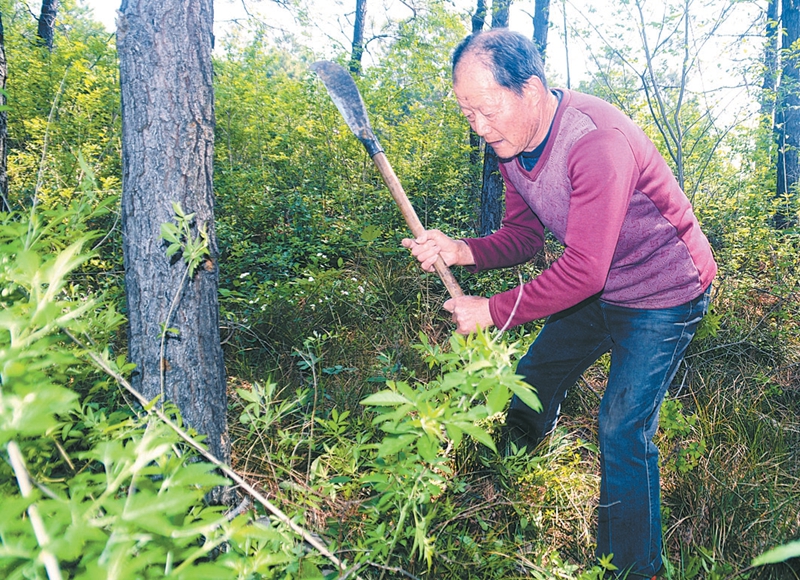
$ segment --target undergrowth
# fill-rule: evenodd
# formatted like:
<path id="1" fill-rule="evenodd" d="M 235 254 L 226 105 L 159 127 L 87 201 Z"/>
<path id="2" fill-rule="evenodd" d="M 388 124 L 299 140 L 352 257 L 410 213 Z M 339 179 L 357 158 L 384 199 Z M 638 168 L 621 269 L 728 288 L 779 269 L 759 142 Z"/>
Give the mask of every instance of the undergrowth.
<path id="1" fill-rule="evenodd" d="M 798 578 L 798 560 L 787 557 L 770 566 L 750 567 L 759 554 L 800 537 L 800 456 L 800 398 L 798 394 L 798 285 L 794 262 L 797 238 L 763 227 L 755 238 L 730 229 L 716 248 L 722 269 L 714 288 L 714 302 L 664 403 L 657 443 L 661 449 L 666 578 Z M 253 332 L 262 333 L 263 348 L 244 354 L 231 382 L 240 391 L 232 421 L 237 465 L 277 493 L 289 493 L 298 504 L 317 498 L 306 506 L 321 530 L 327 530 L 336 546 L 364 541 L 375 521 L 396 526 L 396 519 L 365 519 L 362 511 L 370 497 L 357 482 L 364 470 L 365 452 L 380 434 L 359 401 L 393 379 L 428 383 L 434 377 L 413 348 L 420 329 L 434 343 L 444 343 L 450 328 L 440 309 L 445 294 L 436 279 L 422 277 L 400 257 L 371 258 L 368 251 L 363 259 L 314 272 L 291 284 L 275 286 L 274 299 L 246 333 L 232 333 L 229 347 Z M 385 562 L 384 574 L 393 577 L 478 578 L 542 577 L 585 578 L 603 575 L 594 558 L 595 510 L 599 473 L 596 443 L 596 416 L 609 360 L 602 358 L 569 393 L 558 431 L 533 455 L 501 456 L 471 439 L 447 449 L 449 483 L 420 518 L 432 532 L 430 568 L 418 548 L 421 539 L 410 536 L 394 545 L 404 556 Z M 263 388 L 268 383 L 271 406 L 290 405 L 290 409 L 257 434 L 251 421 L 237 426 L 237 415 L 249 394 Z M 468 289 L 487 294 L 509 284 L 509 275 L 459 273 Z M 538 328 L 530 324 L 508 338 L 519 341 L 522 350 Z M 499 442 L 501 413 L 486 420 L 486 430 Z M 299 286 L 311 299 L 283 306 L 284 299 Z M 742 269 L 742 258 L 750 264 L 760 255 L 758 269 Z M 530 276 L 544 264 L 535 264 L 523 276 Z"/>
<path id="2" fill-rule="evenodd" d="M 240 503 L 233 509 L 207 505 L 210 491 L 233 480 L 202 459 L 202 447 L 185 439 L 178 410 L 134 401 L 124 386 L 126 372 L 121 247 L 114 193 L 120 186 L 118 97 L 115 58 L 105 32 L 71 25 L 61 47 L 43 59 L 27 40 L 28 18 L 4 19 L 9 62 L 18 63 L 9 90 L 9 127 L 16 131 L 9 155 L 12 207 L 26 209 L 0 216 L 0 577 L 19 578 L 525 578 L 589 580 L 603 577 L 614 563 L 593 558 L 598 476 L 596 415 L 609 363 L 604 357 L 570 390 L 558 428 L 532 455 L 505 451 L 500 432 L 509 392 L 524 388 L 513 374 L 514 362 L 538 330 L 538 323 L 505 334 L 456 339 L 441 308 L 446 293 L 434 277 L 422 274 L 398 245 L 404 226 L 375 170 L 304 63 L 308 51 L 273 50 L 260 35 L 214 64 L 218 118 L 215 169 L 222 333 L 229 376 L 229 424 Z M 797 229 L 776 232 L 769 221 L 776 208 L 768 162 L 746 150 L 749 132 L 733 140 L 736 162 L 709 172 L 694 205 L 721 267 L 711 308 L 664 404 L 657 439 L 661 454 L 666 567 L 663 579 L 800 579 L 800 327 Z M 442 20 L 417 18 L 403 31 L 433 39 L 422 43 L 406 36 L 358 79 L 374 125 L 424 222 L 458 236 L 473 235 L 481 167 L 472 161 L 463 120 L 452 100 L 447 52 L 463 34 Z M 545 257 L 510 273 L 456 274 L 467 293 L 487 296 L 515 286 L 551 263 L 560 250 L 549 239 Z M 73 185 L 94 172 L 102 187 Z"/>
<path id="3" fill-rule="evenodd" d="M 598 468 L 595 419 L 609 361 L 601 359 L 569 394 L 559 428 L 532 456 L 505 448 L 501 439 L 502 413 L 512 393 L 536 403 L 513 369 L 536 329 L 534 325 L 512 334 L 481 333 L 468 339 L 452 335 L 438 308 L 444 294 L 438 283 L 385 256 L 311 270 L 283 285 L 225 292 L 230 380 L 230 424 L 235 472 L 282 510 L 279 519 L 263 500 L 231 512 L 205 503 L 213 487 L 229 483 L 175 429 L 180 415 L 168 406 L 169 420 L 153 415 L 154 403 L 134 404 L 119 387 L 131 366 L 114 354 L 123 320 L 111 296 L 73 282 L 72 275 L 87 272 L 96 235 L 85 224 L 103 205 L 80 209 L 5 214 L 0 241 L 3 310 L 0 316 L 0 440 L 4 459 L 0 484 L 0 569 L 7 578 L 99 577 L 248 578 L 602 578 L 614 562 L 593 560 Z M 800 495 L 796 299 L 791 263 L 776 258 L 794 249 L 792 237 L 770 240 L 780 251 L 765 273 L 781 285 L 723 274 L 716 291 L 714 310 L 704 323 L 663 409 L 658 441 L 662 451 L 667 578 L 797 578 L 798 499 Z M 503 283 L 491 274 L 464 282 L 487 289 Z M 337 557 L 333 561 L 313 546 L 318 542 Z"/>
<path id="4" fill-rule="evenodd" d="M 291 311 L 285 342 L 300 341 L 288 356 L 264 347 L 257 360 L 272 360 L 272 373 L 231 378 L 230 421 L 235 471 L 340 558 L 334 565 L 258 501 L 231 512 L 204 502 L 212 488 L 229 482 L 171 427 L 181 422 L 177 410 L 167 407 L 168 422 L 152 414 L 152 404 L 129 404 L 117 384 L 130 365 L 109 353 L 123 319 L 109 298 L 69 283 L 69 277 L 92 257 L 88 242 L 97 236 L 76 221 L 42 211 L 3 217 L 2 400 L 0 430 L 4 450 L 0 566 L 7 578 L 69 577 L 280 578 L 601 578 L 614 561 L 596 563 L 593 556 L 598 462 L 594 416 L 607 362 L 602 359 L 568 397 L 561 427 L 532 455 L 500 448 L 502 414 L 512 392 L 536 404 L 513 370 L 530 337 L 482 333 L 469 338 L 447 335 L 447 325 L 431 305 L 441 300 L 438 286 L 389 264 L 375 270 L 350 268 L 346 285 L 340 275 L 318 275 L 309 292 L 329 308 L 302 310 L 319 329 L 302 325 L 296 311 L 266 308 L 269 317 Z M 796 383 L 793 379 L 791 336 L 768 356 L 738 356 L 736 370 L 725 365 L 719 349 L 745 349 L 761 329 L 786 330 L 769 322 L 783 313 L 757 301 L 751 306 L 758 328 L 726 323 L 726 298 L 717 300 L 717 313 L 692 349 L 681 379 L 664 408 L 659 442 L 663 451 L 665 530 L 669 578 L 792 578 L 792 562 L 747 569 L 753 557 L 797 535 L 798 445 Z M 261 326 L 228 334 L 241 365 L 253 353 L 241 348 Z M 388 324 L 376 327 L 366 321 L 380 311 Z M 765 363 L 783 362 L 784 370 L 767 375 Z M 327 325 L 350 333 L 343 337 L 324 330 Z M 281 343 L 267 335 L 252 345 Z M 438 339 L 413 330 L 418 322 Z M 411 290 L 413 298 L 399 301 L 397 293 Z"/>
<path id="5" fill-rule="evenodd" d="M 246 272 L 228 273 L 229 287 L 222 289 L 225 346 L 230 377 L 230 426 L 235 474 L 267 498 L 229 510 L 205 502 L 213 488 L 231 483 L 199 455 L 201 448 L 180 435 L 180 413 L 167 405 L 168 418 L 155 415 L 155 402 L 136 404 L 119 388 L 130 368 L 120 350 L 119 288 L 97 274 L 97 235 L 90 227 L 109 207 L 109 201 L 3 215 L 0 231 L 0 443 L 4 460 L 0 467 L 0 569 L 6 578 L 530 578 L 599 579 L 613 569 L 613 559 L 596 562 L 593 555 L 598 471 L 595 418 L 609 363 L 605 356 L 571 389 L 558 430 L 530 455 L 506 448 L 501 437 L 502 414 L 512 392 L 537 404 L 513 369 L 538 327 L 534 323 L 512 333 L 454 337 L 440 307 L 445 295 L 437 279 L 419 275 L 405 256 L 381 246 L 363 246 L 352 260 L 331 263 L 323 253 L 287 281 L 260 280 Z M 663 408 L 657 441 L 662 451 L 665 578 L 797 578 L 800 482 L 800 398 L 798 394 L 798 286 L 795 269 L 796 237 L 768 232 L 756 239 L 727 238 L 720 249 L 721 272 L 711 313 L 705 320 Z M 490 273 L 462 277 L 466 290 L 489 294 L 510 284 L 508 277 Z M 758 271 L 738 269 L 746 245 L 762 256 Z M 547 263 L 535 263 L 520 270 L 523 279 Z"/>

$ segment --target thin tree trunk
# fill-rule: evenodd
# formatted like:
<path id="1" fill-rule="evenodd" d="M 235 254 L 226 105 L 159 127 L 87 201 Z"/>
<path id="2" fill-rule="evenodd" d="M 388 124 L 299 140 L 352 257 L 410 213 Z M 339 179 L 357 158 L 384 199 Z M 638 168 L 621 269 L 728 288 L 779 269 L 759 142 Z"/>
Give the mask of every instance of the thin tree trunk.
<path id="1" fill-rule="evenodd" d="M 770 128 L 774 125 L 775 101 L 775 94 L 778 80 L 779 64 L 779 54 L 781 37 L 779 33 L 781 29 L 779 21 L 780 15 L 780 0 L 769 0 L 766 15 L 767 21 L 765 31 L 764 76 L 762 84 L 761 99 L 761 115 Z"/>
<path id="2" fill-rule="evenodd" d="M 41 40 L 42 45 L 46 46 L 51 52 L 54 45 L 54 39 L 55 23 L 59 4 L 59 0 L 43 0 L 40 15 L 38 22 L 38 27 L 37 34 Z"/>
<path id="3" fill-rule="evenodd" d="M 149 400 L 161 395 L 163 371 L 165 397 L 176 404 L 188 424 L 207 437 L 206 445 L 222 462 L 231 460 L 226 420 L 226 381 L 219 331 L 217 246 L 214 224 L 213 168 L 214 146 L 214 110 L 212 55 L 213 0 L 123 0 L 118 19 L 117 41 L 119 57 L 122 112 L 123 180 L 122 215 L 125 278 L 129 325 L 129 359 L 137 366 L 131 381 Z M 174 221 L 173 202 L 180 202 L 185 212 L 195 213 L 193 236 L 204 226 L 208 234 L 210 258 L 181 286 L 186 267 L 184 260 L 169 260 L 159 234 L 162 223 Z M 169 333 L 163 360 L 160 353 L 163 325 L 178 329 Z M 168 315 L 177 296 L 177 306 L 173 316 Z"/>
<path id="4" fill-rule="evenodd" d="M 485 147 L 482 179 L 480 225 L 480 236 L 487 236 L 500 228 L 504 210 L 504 184 L 498 168 L 499 162 L 496 154 L 491 147 Z M 511 0 L 494 0 L 492 4 L 492 28 L 507 27 Z"/>
<path id="5" fill-rule="evenodd" d="M 482 31 L 486 23 L 487 9 L 485 0 L 477 0 L 476 10 L 473 14 L 471 20 L 473 34 Z"/>
<path id="6" fill-rule="evenodd" d="M 800 0 L 782 0 L 782 69 L 776 109 L 776 129 L 778 144 L 777 173 L 777 199 L 782 200 L 795 196 L 797 183 L 800 178 L 800 164 L 798 160 L 798 147 L 800 147 L 800 73 L 797 56 L 791 56 L 791 47 L 800 37 Z M 774 220 L 775 227 L 782 229 L 794 225 L 789 206 L 783 205 L 777 211 Z"/>
<path id="7" fill-rule="evenodd" d="M 493 149 L 487 146 L 485 150 L 482 177 L 482 189 L 480 218 L 481 236 L 489 235 L 500 228 L 504 212 L 504 183 L 499 170 L 499 160 Z"/>
<path id="8" fill-rule="evenodd" d="M 356 0 L 356 6 L 353 37 L 351 58 L 349 67 L 352 74 L 360 75 L 362 70 L 362 57 L 364 50 L 364 32 L 366 13 L 366 0 Z"/>
<path id="9" fill-rule="evenodd" d="M 471 21 L 472 25 L 472 33 L 474 34 L 482 31 L 484 27 L 487 14 L 487 7 L 484 0 L 478 0 L 475 13 L 473 13 Z M 470 164 L 477 165 L 480 160 L 480 137 L 470 128 Z"/>
<path id="10" fill-rule="evenodd" d="M 535 0 L 535 10 L 533 20 L 533 28 L 534 26 L 533 39 L 535 44 L 541 55 L 544 62 L 547 46 L 547 39 L 549 27 L 549 22 L 550 0 Z"/>
<path id="11" fill-rule="evenodd" d="M 509 13 L 512 0 L 493 0 L 492 5 L 492 28 L 503 28 L 508 27 L 509 19 Z"/>
<path id="12" fill-rule="evenodd" d="M 5 52 L 4 29 L 2 19 L 2 14 L 0 14 L 0 90 L 0 123 L 0 211 L 5 212 L 10 211 L 10 204 L 8 198 L 7 149 L 8 145 L 8 120 L 7 113 L 5 109 L 7 102 L 5 90 L 7 77 L 7 62 Z"/>

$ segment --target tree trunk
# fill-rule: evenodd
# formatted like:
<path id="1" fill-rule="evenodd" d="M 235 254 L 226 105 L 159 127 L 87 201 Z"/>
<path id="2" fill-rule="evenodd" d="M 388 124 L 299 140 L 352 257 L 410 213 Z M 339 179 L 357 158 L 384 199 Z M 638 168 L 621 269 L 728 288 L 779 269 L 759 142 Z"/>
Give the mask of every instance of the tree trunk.
<path id="1" fill-rule="evenodd" d="M 47 47 L 51 52 L 53 48 L 55 23 L 58 9 L 59 0 L 43 0 L 40 15 L 38 22 L 38 27 L 37 34 L 41 40 L 41 44 Z"/>
<path id="2" fill-rule="evenodd" d="M 129 359 L 137 365 L 131 382 L 150 400 L 162 394 L 162 371 L 164 396 L 176 404 L 186 422 L 204 436 L 209 450 L 224 463 L 231 460 L 226 420 L 226 380 L 219 332 L 217 247 L 214 224 L 213 170 L 214 134 L 214 98 L 212 84 L 213 0 L 123 0 L 118 19 L 117 41 L 120 64 L 123 181 L 122 218 L 126 294 L 129 322 Z M 173 202 L 179 202 L 186 213 L 194 212 L 193 237 L 202 226 L 207 229 L 210 258 L 181 285 L 187 267 L 183 260 L 169 260 L 159 234 L 162 223 L 174 221 Z M 177 329 L 168 333 L 164 358 L 160 358 L 163 325 Z M 169 316 L 172 302 L 177 298 L 173 316 Z"/>
<path id="3" fill-rule="evenodd" d="M 800 147 L 800 71 L 797 57 L 790 54 L 792 45 L 800 38 L 800 0 L 782 0 L 782 69 L 776 109 L 776 129 L 778 144 L 777 175 L 777 196 L 780 201 L 796 195 L 797 182 L 800 177 L 800 165 L 798 161 L 798 147 Z M 782 205 L 776 213 L 774 220 L 775 227 L 782 229 L 793 225 L 794 220 L 789 207 Z"/>
<path id="4" fill-rule="evenodd" d="M 472 16 L 471 22 L 472 24 L 472 33 L 474 34 L 482 31 L 484 27 L 487 13 L 487 7 L 484 0 L 478 0 L 475 13 Z M 477 165 L 480 160 L 480 137 L 470 128 L 470 164 Z"/>
<path id="5" fill-rule="evenodd" d="M 351 58 L 349 67 L 352 74 L 360 75 L 362 68 L 362 57 L 364 50 L 364 30 L 366 14 L 366 0 L 356 0 L 356 6 L 353 37 Z"/>
<path id="6" fill-rule="evenodd" d="M 504 212 L 504 183 L 499 170 L 499 163 L 498 158 L 493 149 L 487 146 L 485 150 L 482 178 L 482 187 L 480 221 L 481 236 L 489 235 L 500 228 Z"/>
<path id="7" fill-rule="evenodd" d="M 779 21 L 780 15 L 780 0 L 769 0 L 766 15 L 767 21 L 765 31 L 764 76 L 762 84 L 761 99 L 761 115 L 768 127 L 774 126 L 775 103 L 775 94 L 778 80 L 779 62 L 779 53 L 781 37 L 779 33 L 781 29 Z"/>
<path id="8" fill-rule="evenodd" d="M 492 28 L 503 28 L 508 27 L 509 19 L 509 11 L 512 0 L 493 0 L 492 5 Z"/>
<path id="9" fill-rule="evenodd" d="M 482 31 L 486 22 L 487 8 L 485 0 L 477 0 L 476 11 L 473 13 L 471 21 L 473 34 Z"/>
<path id="10" fill-rule="evenodd" d="M 535 0 L 535 10 L 533 18 L 533 29 L 534 27 L 533 38 L 534 42 L 541 55 L 544 62 L 547 45 L 547 40 L 549 25 L 549 16 L 550 0 Z"/>
<path id="11" fill-rule="evenodd" d="M 7 102 L 5 89 L 7 76 L 7 64 L 4 46 L 4 29 L 2 19 L 2 14 L 0 14 L 0 126 L 0 211 L 5 212 L 10 211 L 10 204 L 8 198 L 7 154 L 8 138 L 7 113 L 5 109 Z"/>
<path id="12" fill-rule="evenodd" d="M 494 150 L 490 147 L 485 147 L 481 196 L 480 229 L 479 235 L 484 236 L 489 235 L 500 228 L 504 210 L 504 184 L 498 168 L 499 162 Z M 492 28 L 507 27 L 511 0 L 494 0 L 492 4 Z"/>

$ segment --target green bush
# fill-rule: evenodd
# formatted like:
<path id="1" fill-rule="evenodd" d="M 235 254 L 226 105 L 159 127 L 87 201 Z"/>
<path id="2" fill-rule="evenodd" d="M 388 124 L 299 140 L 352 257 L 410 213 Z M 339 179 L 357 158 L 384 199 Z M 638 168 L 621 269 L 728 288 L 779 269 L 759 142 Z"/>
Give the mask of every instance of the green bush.
<path id="1" fill-rule="evenodd" d="M 67 226 L 66 214 L 4 214 L 0 237 L 0 278 L 2 310 L 0 317 L 0 446 L 8 460 L 0 465 L 0 502 L 4 516 L 0 522 L 0 569 L 4 578 L 104 577 L 133 578 L 170 577 L 178 578 L 259 577 L 308 577 L 313 566 L 298 542 L 280 525 L 253 524 L 247 515 L 229 521 L 220 508 L 206 505 L 204 498 L 212 488 L 226 483 L 209 464 L 200 461 L 171 427 L 134 408 L 117 408 L 103 399 L 109 383 L 88 364 L 70 336 L 91 342 L 108 367 L 126 372 L 124 357 L 112 362 L 107 346 L 112 333 L 124 320 L 103 297 L 86 294 L 70 283 L 70 275 L 92 255 L 82 249 L 94 235 Z"/>

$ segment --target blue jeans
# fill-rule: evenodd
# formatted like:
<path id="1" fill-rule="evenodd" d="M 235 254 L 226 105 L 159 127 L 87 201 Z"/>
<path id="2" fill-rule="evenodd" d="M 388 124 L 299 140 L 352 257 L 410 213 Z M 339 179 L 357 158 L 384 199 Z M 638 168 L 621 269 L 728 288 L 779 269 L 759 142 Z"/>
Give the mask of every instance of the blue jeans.
<path id="1" fill-rule="evenodd" d="M 522 440 L 532 446 L 553 430 L 568 389 L 592 363 L 607 351 L 611 350 L 611 366 L 599 413 L 599 439 L 601 474 L 597 545 L 597 556 L 613 554 L 612 563 L 622 572 L 627 571 L 632 576 L 652 577 L 660 568 L 662 540 L 658 451 L 652 440 L 657 428 L 661 403 L 701 319 L 707 311 L 710 293 L 707 289 L 700 297 L 677 307 L 648 310 L 625 308 L 593 299 L 549 318 L 527 353 L 520 361 L 517 372 L 537 390 L 543 409 L 541 413 L 533 411 L 516 398 L 512 399 L 506 426 L 523 434 Z"/>

